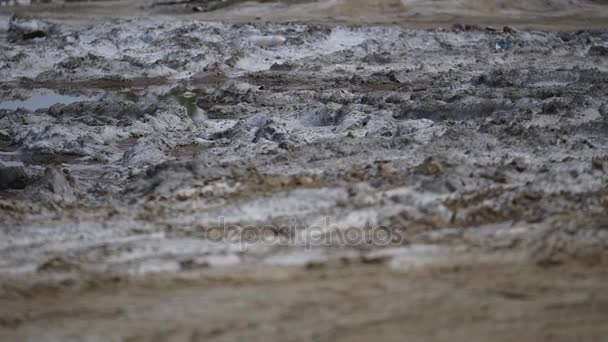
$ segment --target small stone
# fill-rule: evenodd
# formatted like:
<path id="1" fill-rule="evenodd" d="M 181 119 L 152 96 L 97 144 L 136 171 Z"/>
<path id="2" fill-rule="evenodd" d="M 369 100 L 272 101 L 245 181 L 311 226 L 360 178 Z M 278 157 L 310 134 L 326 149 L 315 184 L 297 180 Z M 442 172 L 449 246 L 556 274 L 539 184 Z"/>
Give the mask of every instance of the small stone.
<path id="1" fill-rule="evenodd" d="M 545 114 L 557 114 L 560 108 L 560 104 L 555 101 L 551 101 L 551 102 L 544 103 L 542 107 L 542 113 Z"/>
<path id="2" fill-rule="evenodd" d="M 426 159 L 426 160 L 416 167 L 416 172 L 420 174 L 430 176 L 439 174 L 443 172 L 444 168 L 442 164 L 437 158 L 434 157 L 430 157 Z"/>
<path id="3" fill-rule="evenodd" d="M 593 157 L 592 160 L 592 169 L 603 171 L 608 171 L 608 157 Z"/>
<path id="4" fill-rule="evenodd" d="M 292 63 L 286 62 L 284 63 L 275 63 L 271 65 L 270 70 L 271 71 L 290 71 L 294 69 L 295 67 Z"/>
<path id="5" fill-rule="evenodd" d="M 28 176 L 22 163 L 4 163 L 0 162 L 0 189 L 22 189 L 26 187 L 30 180 L 29 176 Z"/>
<path id="6" fill-rule="evenodd" d="M 606 103 L 601 104 L 599 108 L 599 112 L 601 116 L 605 119 L 608 119 L 608 102 L 604 102 Z"/>
<path id="7" fill-rule="evenodd" d="M 588 56 L 603 57 L 607 57 L 608 55 L 608 47 L 600 46 L 592 46 L 589 50 L 587 54 Z"/>
<path id="8" fill-rule="evenodd" d="M 517 31 L 513 28 L 509 26 L 505 26 L 503 29 L 503 31 L 504 33 L 515 34 Z"/>
<path id="9" fill-rule="evenodd" d="M 41 180 L 42 185 L 55 196 L 57 200 L 66 201 L 73 201 L 75 198 L 71 183 L 70 182 L 71 177 L 53 167 L 48 167 L 45 171 L 44 175 Z"/>
<path id="10" fill-rule="evenodd" d="M 487 179 L 488 179 L 497 183 L 503 183 L 501 184 L 507 183 L 508 180 L 506 175 L 503 172 L 499 170 L 495 170 L 494 172 L 485 172 L 481 174 L 480 173 L 480 177 Z"/>
<path id="11" fill-rule="evenodd" d="M 516 171 L 520 172 L 520 173 L 525 171 L 527 168 L 527 163 L 525 159 L 520 157 L 516 157 L 518 158 L 514 158 L 511 162 L 510 165 L 513 166 Z"/>
<path id="12" fill-rule="evenodd" d="M 56 30 L 55 26 L 52 24 L 41 20 L 13 17 L 12 17 L 9 24 L 8 35 L 9 40 L 13 41 L 21 41 L 39 38 L 43 38 L 48 36 Z"/>
<path id="13" fill-rule="evenodd" d="M 55 257 L 50 259 L 38 267 L 38 272 L 65 272 L 74 271 L 80 269 L 78 265 L 68 261 L 63 258 L 59 257 Z"/>

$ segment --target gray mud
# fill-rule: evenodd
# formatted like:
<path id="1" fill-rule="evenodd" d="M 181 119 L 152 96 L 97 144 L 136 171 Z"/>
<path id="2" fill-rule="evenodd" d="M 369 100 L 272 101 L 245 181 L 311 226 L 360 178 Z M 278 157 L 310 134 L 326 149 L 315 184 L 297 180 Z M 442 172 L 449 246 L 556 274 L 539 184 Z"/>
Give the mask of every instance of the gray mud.
<path id="1" fill-rule="evenodd" d="M 331 340 L 376 335 L 384 340 L 406 336 L 417 339 L 458 340 L 546 340 L 579 336 L 591 340 L 605 335 L 608 304 L 605 293 L 608 258 L 608 56 L 608 31 L 547 32 L 459 25 L 427 30 L 380 26 L 325 26 L 302 24 L 230 24 L 152 19 L 131 19 L 84 26 L 13 19 L 0 42 L 0 212 L 0 291 L 2 336 L 120 339 L 198 340 L 248 338 L 258 339 Z M 458 323 L 462 311 L 488 319 L 468 330 Z M 362 234 L 384 226 L 389 234 L 344 241 L 342 233 Z M 408 321 L 408 306 L 428 313 Z M 578 327 L 561 321 L 570 314 L 580 318 Z M 166 329 L 146 325 L 150 320 L 168 321 Z M 446 318 L 442 330 L 432 325 L 437 316 Z M 259 318 L 239 316 L 240 312 L 260 311 Z M 286 331 L 270 329 L 277 320 L 285 325 Z M 495 48 L 500 40 L 509 42 L 508 49 Z M 512 301 L 526 303 L 524 315 Z M 287 292 L 288 287 L 301 292 L 302 297 Z M 200 327 L 198 317 L 210 324 Z"/>

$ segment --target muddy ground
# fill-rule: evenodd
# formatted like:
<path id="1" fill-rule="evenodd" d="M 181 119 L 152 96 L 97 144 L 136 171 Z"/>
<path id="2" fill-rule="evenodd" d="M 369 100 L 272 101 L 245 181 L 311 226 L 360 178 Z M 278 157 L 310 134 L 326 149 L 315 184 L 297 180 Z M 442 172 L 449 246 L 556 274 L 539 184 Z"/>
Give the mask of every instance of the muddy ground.
<path id="1" fill-rule="evenodd" d="M 0 340 L 164 340 L 425 341 L 602 341 L 608 332 L 608 35 L 602 2 L 460 2 L 442 6 L 406 1 L 385 7 L 384 1 L 363 3 L 379 10 L 362 18 L 358 2 L 243 3 L 191 14 L 193 4 L 162 5 L 138 3 L 146 18 L 127 11 L 109 21 L 99 13 L 113 5 L 102 2 L 3 8 L 2 13 L 19 12 L 19 17 L 0 16 Z M 418 22 L 389 18 L 411 15 L 410 5 L 427 14 Z M 327 18 L 305 7 L 342 13 L 342 18 Z M 452 20 L 476 16 L 469 24 L 452 24 Z M 254 19 L 234 16 L 247 8 Z"/>

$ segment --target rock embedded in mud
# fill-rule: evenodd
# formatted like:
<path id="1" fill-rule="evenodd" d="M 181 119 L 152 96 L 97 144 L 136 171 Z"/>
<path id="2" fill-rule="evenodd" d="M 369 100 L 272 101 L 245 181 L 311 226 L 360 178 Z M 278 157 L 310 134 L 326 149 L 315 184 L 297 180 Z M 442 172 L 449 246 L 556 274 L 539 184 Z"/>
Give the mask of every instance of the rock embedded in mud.
<path id="1" fill-rule="evenodd" d="M 552 100 L 554 101 L 547 102 L 543 104 L 542 109 L 542 114 L 557 114 L 561 111 L 566 109 L 570 109 L 568 105 L 558 100 Z"/>
<path id="2" fill-rule="evenodd" d="M 478 25 L 465 24 L 459 23 L 455 23 L 457 24 L 452 25 L 452 31 L 455 32 L 478 31 L 483 31 L 482 27 Z"/>
<path id="3" fill-rule="evenodd" d="M 503 32 L 506 33 L 513 34 L 517 33 L 517 30 L 512 27 L 508 26 L 504 26 L 503 28 Z"/>
<path id="4" fill-rule="evenodd" d="M 286 63 L 276 63 L 272 64 L 269 70 L 272 71 L 290 71 L 294 69 L 295 69 L 295 65 L 293 63 L 289 62 L 284 62 Z"/>
<path id="5" fill-rule="evenodd" d="M 608 47 L 600 46 L 591 46 L 587 54 L 588 56 L 603 57 L 608 57 Z"/>
<path id="6" fill-rule="evenodd" d="M 49 36 L 56 31 L 55 25 L 44 21 L 33 19 L 20 18 L 13 16 L 9 24 L 8 35 L 9 40 L 15 42 L 28 40 L 36 38 L 43 38 Z"/>
<path id="7" fill-rule="evenodd" d="M 30 181 L 30 178 L 25 170 L 24 165 L 16 162 L 10 163 L 0 161 L 0 190 L 9 189 L 22 189 L 26 187 Z"/>
<path id="8" fill-rule="evenodd" d="M 95 66 L 103 63 L 107 63 L 107 59 L 101 56 L 96 55 L 92 53 L 88 53 L 88 54 L 84 56 L 74 57 L 69 57 L 57 64 L 57 67 L 62 69 L 69 70 L 74 70 L 85 67 L 90 66 L 95 67 Z"/>
<path id="9" fill-rule="evenodd" d="M 510 164 L 515 170 L 521 173 L 525 171 L 527 169 L 528 165 L 528 164 L 525 158 L 521 157 L 517 157 L 512 160 Z"/>
<path id="10" fill-rule="evenodd" d="M 75 197 L 72 185 L 72 180 L 71 176 L 67 175 L 63 172 L 53 167 L 50 167 L 45 170 L 44 176 L 41 179 L 41 184 L 45 190 L 47 190 L 52 194 L 50 198 L 62 202 L 71 202 L 75 200 Z"/>
<path id="11" fill-rule="evenodd" d="M 419 165 L 415 168 L 415 172 L 422 175 L 429 176 L 435 176 L 442 173 L 445 169 L 443 164 L 441 160 L 436 157 L 431 156 L 426 159 Z"/>
<path id="12" fill-rule="evenodd" d="M 592 168 L 597 170 L 604 171 L 608 171 L 608 157 L 593 157 L 592 160 Z"/>
<path id="13" fill-rule="evenodd" d="M 307 119 L 307 123 L 312 126 L 334 126 L 340 123 L 344 117 L 346 113 L 344 107 L 338 104 L 331 103 L 315 111 L 309 115 Z"/>
<path id="14" fill-rule="evenodd" d="M 256 95 L 260 89 L 244 82 L 229 82 L 208 93 L 204 93 L 200 95 L 196 102 L 197 106 L 205 110 L 210 118 L 226 118 L 222 110 L 222 106 L 234 106 L 243 103 L 255 103 Z"/>
<path id="15" fill-rule="evenodd" d="M 608 119 L 608 102 L 604 102 L 606 103 L 601 104 L 599 108 L 599 112 L 602 117 L 606 120 Z"/>
<path id="16" fill-rule="evenodd" d="M 503 88 L 507 87 L 511 87 L 515 85 L 510 76 L 501 70 L 494 70 L 490 72 L 485 74 L 483 74 L 472 81 L 476 85 L 485 85 L 489 87 Z"/>
<path id="17" fill-rule="evenodd" d="M 39 266 L 37 270 L 40 272 L 65 272 L 76 271 L 80 269 L 80 266 L 77 264 L 60 257 L 54 257 Z"/>

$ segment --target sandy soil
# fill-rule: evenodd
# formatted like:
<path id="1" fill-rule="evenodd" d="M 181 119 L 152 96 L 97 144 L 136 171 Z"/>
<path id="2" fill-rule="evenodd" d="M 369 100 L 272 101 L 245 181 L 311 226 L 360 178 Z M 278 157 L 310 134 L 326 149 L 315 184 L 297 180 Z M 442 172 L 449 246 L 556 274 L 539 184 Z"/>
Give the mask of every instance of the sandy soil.
<path id="1" fill-rule="evenodd" d="M 605 4 L 565 1 L 358 2 L 245 3 L 195 15 L 188 6 L 153 7 L 132 2 L 112 4 L 98 2 L 0 9 L 33 13 L 42 19 L 0 17 L 0 246 L 0 340 L 185 341 L 281 340 L 306 341 L 420 341 L 602 341 L 608 332 L 608 97 L 608 31 L 603 29 Z"/>
<path id="2" fill-rule="evenodd" d="M 34 6 L 12 7 L 0 8 L 0 12 L 32 15 L 74 22 L 102 21 L 119 17 L 161 17 L 167 20 L 181 19 L 204 20 L 218 20 L 236 22 L 278 22 L 299 21 L 318 24 L 386 24 L 420 28 L 447 27 L 456 23 L 461 23 L 496 26 L 512 25 L 521 28 L 559 30 L 606 28 L 608 13 L 606 2 L 601 0 L 485 0 L 437 0 L 433 1 L 417 0 L 368 0 L 274 1 L 255 2 L 249 1 L 234 1 L 234 5 L 225 7 L 209 12 L 194 12 L 193 8 L 199 4 L 186 2 L 182 5 L 157 5 L 161 3 L 174 3 L 178 1 L 135 0 L 131 1 L 107 1 L 73 2 L 62 4 L 41 4 Z"/>

